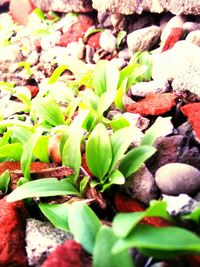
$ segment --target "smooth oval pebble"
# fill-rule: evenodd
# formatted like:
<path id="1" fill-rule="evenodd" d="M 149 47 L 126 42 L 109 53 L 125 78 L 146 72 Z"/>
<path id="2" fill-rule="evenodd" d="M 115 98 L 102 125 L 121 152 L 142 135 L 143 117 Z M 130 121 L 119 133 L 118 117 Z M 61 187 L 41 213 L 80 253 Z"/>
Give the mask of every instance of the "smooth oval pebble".
<path id="1" fill-rule="evenodd" d="M 182 163 L 170 163 L 161 167 L 156 171 L 155 176 L 156 183 L 162 193 L 170 195 L 178 195 L 184 193 L 190 195 L 191 195 L 197 192 L 200 188 L 200 171 L 196 168 L 190 165 Z"/>

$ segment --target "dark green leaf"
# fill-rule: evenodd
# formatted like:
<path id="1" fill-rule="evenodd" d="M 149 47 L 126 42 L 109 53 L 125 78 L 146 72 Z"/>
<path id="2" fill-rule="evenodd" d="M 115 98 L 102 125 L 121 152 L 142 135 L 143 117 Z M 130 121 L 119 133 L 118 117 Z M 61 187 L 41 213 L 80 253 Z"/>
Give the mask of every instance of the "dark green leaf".
<path id="1" fill-rule="evenodd" d="M 10 174 L 8 170 L 4 171 L 0 176 L 0 191 L 4 194 L 6 194 L 7 193 L 10 180 Z"/>
<path id="2" fill-rule="evenodd" d="M 103 178 L 108 171 L 111 163 L 112 157 L 112 151 L 109 134 L 105 126 L 104 125 L 99 123 L 92 132 L 89 137 L 88 140 L 86 147 L 86 159 L 88 166 L 93 174 L 100 179 Z"/>
<path id="3" fill-rule="evenodd" d="M 128 252 L 129 251 L 124 251 L 114 255 L 111 253 L 112 249 L 112 248 L 117 241 L 118 240 L 116 236 L 113 233 L 112 229 L 108 227 L 104 226 L 102 226 L 99 231 L 96 238 L 95 243 L 93 255 L 93 266 L 96 267 L 119 267 L 123 266 L 128 267 L 133 267 L 134 265 L 132 261 L 131 256 Z"/>
<path id="4" fill-rule="evenodd" d="M 141 147 L 137 147 L 128 152 L 122 160 L 119 166 L 119 169 L 126 178 L 138 170 L 146 160 L 152 156 L 156 151 L 156 149 L 150 146 L 139 146 Z"/>
<path id="5" fill-rule="evenodd" d="M 55 204 L 39 203 L 39 207 L 42 212 L 48 219 L 53 225 L 60 229 L 65 231 L 69 231 L 68 220 L 68 205 L 64 203 L 65 204 Z"/>
<path id="6" fill-rule="evenodd" d="M 16 201 L 27 198 L 36 197 L 46 197 L 64 195 L 79 195 L 79 193 L 72 183 L 71 183 L 66 179 L 64 179 L 60 181 L 55 178 L 44 178 L 42 179 L 35 180 L 33 181 L 27 182 L 17 188 L 8 196 L 7 201 L 10 202 Z"/>
<path id="7" fill-rule="evenodd" d="M 98 218 L 91 208 L 90 208 L 84 203 L 80 202 L 76 202 L 71 205 L 70 204 L 68 215 L 68 222 L 71 233 L 74 235 L 75 240 L 81 244 L 89 253 L 92 253 L 93 251 L 95 240 L 101 224 Z"/>

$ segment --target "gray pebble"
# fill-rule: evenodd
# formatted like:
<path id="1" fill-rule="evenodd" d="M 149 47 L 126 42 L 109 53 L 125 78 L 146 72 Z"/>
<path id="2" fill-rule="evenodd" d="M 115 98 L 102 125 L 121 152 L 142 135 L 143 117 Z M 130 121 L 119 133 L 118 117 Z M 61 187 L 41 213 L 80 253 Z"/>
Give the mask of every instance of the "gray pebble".
<path id="1" fill-rule="evenodd" d="M 104 50 L 110 53 L 114 52 L 115 51 L 117 46 L 117 41 L 115 36 L 114 38 L 114 36 L 110 30 L 106 30 L 102 32 L 100 38 L 100 47 Z"/>
<path id="2" fill-rule="evenodd" d="M 191 195 L 197 193 L 200 188 L 200 171 L 196 168 L 190 165 L 182 163 L 168 163 L 157 170 L 155 174 L 155 178 L 157 185 L 161 191 L 162 193 L 175 196 L 181 194 L 186 194 Z"/>
<path id="3" fill-rule="evenodd" d="M 66 240 L 68 240 L 72 239 L 72 235 L 69 233 L 63 231 L 52 226 L 52 224 L 48 222 L 44 222 L 34 219 L 31 218 L 27 220 L 26 229 L 26 249 L 28 260 L 29 265 L 32 266 L 40 266 L 40 265 L 44 260 L 48 254 L 54 250 L 59 244 L 63 244 Z"/>

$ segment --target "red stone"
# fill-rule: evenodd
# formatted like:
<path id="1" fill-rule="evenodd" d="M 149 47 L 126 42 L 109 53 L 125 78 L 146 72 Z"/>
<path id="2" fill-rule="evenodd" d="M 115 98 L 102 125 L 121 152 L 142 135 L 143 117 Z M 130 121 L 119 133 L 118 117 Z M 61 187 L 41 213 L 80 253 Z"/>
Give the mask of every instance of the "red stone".
<path id="1" fill-rule="evenodd" d="M 98 33 L 93 34 L 88 37 L 87 44 L 92 47 L 97 49 L 100 48 L 100 40 L 101 32 L 96 32 Z"/>
<path id="2" fill-rule="evenodd" d="M 162 49 L 162 53 L 163 52 L 172 48 L 176 42 L 178 42 L 181 38 L 183 34 L 183 29 L 179 27 L 175 28 L 172 28 L 171 31 L 170 35 L 167 38 Z"/>
<path id="3" fill-rule="evenodd" d="M 73 240 L 69 240 L 64 243 L 64 244 L 59 246 L 49 255 L 47 259 L 42 266 L 43 267 L 92 267 L 91 261 L 88 254 L 86 253 L 80 244 Z"/>
<path id="4" fill-rule="evenodd" d="M 20 24 L 25 25 L 27 24 L 28 20 L 28 16 L 35 8 L 34 4 L 29 0 L 10 0 L 10 13 L 14 21 Z"/>
<path id="5" fill-rule="evenodd" d="M 39 90 L 38 86 L 34 85 L 27 85 L 26 87 L 30 90 L 31 94 L 31 96 L 32 98 L 36 96 L 38 94 Z"/>
<path id="6" fill-rule="evenodd" d="M 160 115 L 165 113 L 169 111 L 175 106 L 176 106 L 176 101 L 177 97 L 175 94 L 171 93 L 164 93 L 162 94 L 155 93 L 147 95 L 144 99 L 143 99 L 137 102 L 129 103 L 125 104 L 125 107 L 126 111 L 133 113 L 137 113 L 143 116 L 152 115 Z"/>
<path id="7" fill-rule="evenodd" d="M 196 255 L 191 255 L 193 256 L 187 256 L 187 259 L 188 267 L 199 267 L 200 265 L 200 256 Z"/>
<path id="8" fill-rule="evenodd" d="M 24 204 L 22 201 L 15 202 L 9 203 L 6 202 L 6 196 L 0 200 L 0 208 L 1 206 L 0 213 L 0 266 L 9 267 L 13 266 L 14 267 L 23 267 L 27 266 L 26 262 L 25 241 L 25 221 L 27 214 Z"/>
<path id="9" fill-rule="evenodd" d="M 86 15 L 79 15 L 78 17 L 78 21 L 73 24 L 68 30 L 68 31 L 63 34 L 62 35 L 60 39 L 60 46 L 64 46 L 65 47 L 71 42 L 76 42 L 80 39 L 78 38 L 83 38 L 85 33 L 88 29 L 90 27 L 93 25 L 94 25 L 94 21 L 90 16 Z"/>
<path id="10" fill-rule="evenodd" d="M 181 111 L 188 117 L 188 119 L 192 126 L 196 137 L 199 142 L 200 142 L 200 103 L 193 103 L 189 104 L 184 105 L 186 106 L 181 107 Z"/>

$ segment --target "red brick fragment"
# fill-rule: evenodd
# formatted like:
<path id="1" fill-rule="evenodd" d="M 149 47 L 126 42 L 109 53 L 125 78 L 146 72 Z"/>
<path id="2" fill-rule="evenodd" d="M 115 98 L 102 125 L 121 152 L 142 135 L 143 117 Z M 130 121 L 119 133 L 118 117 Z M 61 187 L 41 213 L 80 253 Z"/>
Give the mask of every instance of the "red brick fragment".
<path id="1" fill-rule="evenodd" d="M 66 241 L 63 245 L 56 246 L 58 247 L 48 256 L 47 260 L 43 263 L 42 267 L 92 267 L 91 261 L 88 254 L 86 253 L 80 244 L 73 240 L 68 240 L 70 241 Z"/>
<path id="2" fill-rule="evenodd" d="M 169 35 L 164 44 L 162 50 L 162 52 L 166 51 L 172 48 L 176 42 L 178 42 L 181 38 L 183 34 L 183 29 L 179 27 L 175 27 L 177 28 L 172 28 L 171 31 L 170 35 Z"/>
<path id="3" fill-rule="evenodd" d="M 13 266 L 14 267 L 23 267 L 27 266 L 26 264 L 25 241 L 25 221 L 27 216 L 27 212 L 25 208 L 24 203 L 21 201 L 10 203 L 6 203 L 6 197 L 0 200 L 0 208 L 1 206 L 0 213 L 0 266 L 9 267 Z"/>
<path id="4" fill-rule="evenodd" d="M 60 46 L 64 46 L 65 47 L 71 42 L 76 42 L 80 39 L 78 38 L 83 38 L 85 33 L 88 29 L 90 27 L 93 25 L 94 25 L 94 21 L 90 16 L 86 15 L 79 15 L 78 17 L 78 21 L 73 24 L 68 30 L 68 31 L 63 34 L 60 39 Z"/>
<path id="5" fill-rule="evenodd" d="M 100 40 L 101 32 L 97 32 L 97 33 L 90 35 L 88 38 L 87 44 L 92 47 L 97 49 L 100 48 Z"/>
<path id="6" fill-rule="evenodd" d="M 20 0 L 22 1 L 16 0 L 10 0 L 10 12 L 13 19 L 16 22 L 23 25 L 26 25 L 28 21 L 28 15 L 35 9 L 35 5 L 33 4 L 31 0 Z"/>
<path id="7" fill-rule="evenodd" d="M 26 87 L 30 90 L 31 96 L 32 98 L 36 96 L 38 94 L 39 90 L 38 86 L 34 85 L 27 85 Z"/>
<path id="8" fill-rule="evenodd" d="M 196 255 L 190 255 L 192 256 L 187 256 L 187 259 L 188 267 L 199 267 L 200 265 L 200 256 Z"/>
<path id="9" fill-rule="evenodd" d="M 129 103 L 128 102 L 125 106 L 126 111 L 133 113 L 137 113 L 143 116 L 152 115 L 160 115 L 165 113 L 169 111 L 176 105 L 176 101 L 177 97 L 174 93 L 165 93 L 161 94 L 157 93 L 154 93 L 147 95 L 145 98 L 137 102 Z"/>
<path id="10" fill-rule="evenodd" d="M 189 121 L 191 124 L 195 134 L 197 140 L 200 142 L 200 103 L 192 103 L 188 104 L 184 105 L 186 106 L 181 107 L 181 111 L 187 116 Z"/>

